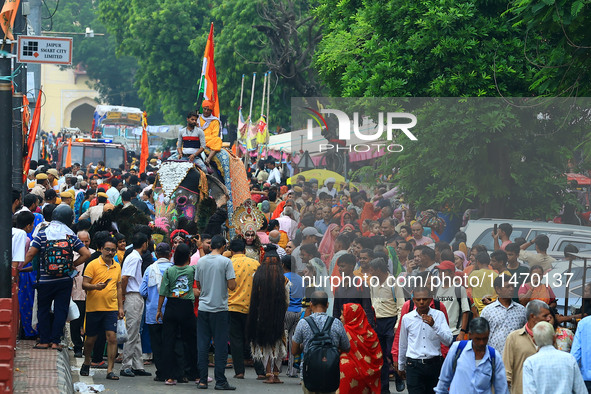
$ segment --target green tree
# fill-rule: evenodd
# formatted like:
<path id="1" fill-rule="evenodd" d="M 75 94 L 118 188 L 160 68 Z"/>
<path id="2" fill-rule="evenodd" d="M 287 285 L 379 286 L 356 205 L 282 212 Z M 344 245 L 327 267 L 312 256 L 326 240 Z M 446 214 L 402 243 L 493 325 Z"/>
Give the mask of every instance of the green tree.
<path id="1" fill-rule="evenodd" d="M 514 0 L 508 13 L 515 18 L 514 22 L 516 26 L 523 26 L 527 29 L 524 36 L 526 40 L 525 56 L 537 70 L 531 85 L 532 90 L 543 95 L 588 97 L 591 92 L 591 87 L 588 82 L 591 78 L 591 48 L 589 44 L 591 37 L 589 26 L 591 19 L 590 0 L 546 0 L 542 1 L 526 0 Z"/>
<path id="2" fill-rule="evenodd" d="M 537 68 L 522 56 L 525 28 L 512 24 L 508 16 L 503 16 L 507 4 L 501 1 L 451 0 L 376 0 L 322 0 L 314 12 L 322 24 L 324 34 L 315 58 L 321 80 L 327 84 L 332 95 L 347 97 L 488 97 L 532 95 L 529 89 Z M 420 128 L 418 141 L 404 142 L 404 153 L 387 155 L 377 163 L 381 173 L 387 174 L 398 167 L 397 182 L 419 209 L 433 208 L 450 210 L 459 214 L 466 208 L 482 207 L 485 215 L 500 217 L 515 216 L 537 218 L 556 212 L 562 201 L 566 180 L 558 175 L 563 172 L 576 144 L 576 134 L 564 131 L 539 133 L 534 130 L 520 130 L 521 121 L 513 122 L 514 113 L 491 107 L 474 119 L 475 114 L 455 109 L 456 113 L 446 113 L 445 107 L 435 106 L 420 110 L 429 119 L 440 119 L 437 124 Z"/>
<path id="3" fill-rule="evenodd" d="M 307 2 L 268 0 L 248 1 L 244 0 L 199 2 L 184 0 L 171 0 L 164 2 L 155 2 L 144 0 L 101 0 L 100 8 L 102 19 L 119 44 L 118 53 L 130 55 L 137 59 L 139 66 L 135 80 L 140 93 L 149 109 L 161 109 L 167 122 L 183 122 L 185 112 L 197 106 L 197 93 L 203 53 L 211 21 L 214 22 L 215 61 L 221 112 L 228 117 L 228 122 L 236 123 L 242 74 L 247 75 L 243 106 L 248 108 L 252 73 L 257 72 L 257 83 L 253 116 L 258 117 L 261 102 L 263 74 L 269 70 L 273 71 L 271 78 L 271 100 L 270 123 L 286 126 L 289 122 L 291 96 L 303 94 L 302 86 L 315 86 L 314 71 L 310 66 L 313 51 L 309 51 L 308 41 L 315 45 L 316 34 L 306 41 L 313 20 L 308 18 Z M 278 15 L 295 26 L 287 40 L 271 43 L 268 36 L 286 25 L 275 25 L 276 19 L 264 17 L 272 14 L 263 10 L 279 10 Z M 289 60 L 294 67 L 296 73 L 286 76 L 278 66 L 278 53 L 284 53 L 288 43 L 298 56 Z M 316 28 L 312 25 L 312 31 L 316 33 Z"/>
<path id="4" fill-rule="evenodd" d="M 44 20 L 44 29 L 50 29 L 54 31 L 84 33 L 87 27 L 91 28 L 95 33 L 102 33 L 106 35 L 91 38 L 78 35 L 73 36 L 73 68 L 82 64 L 88 75 L 94 82 L 92 87 L 99 92 L 101 102 L 110 104 L 143 107 L 142 100 L 138 98 L 137 89 L 133 86 L 137 64 L 136 60 L 129 56 L 117 56 L 116 51 L 117 44 L 115 38 L 107 33 L 105 27 L 101 22 L 98 15 L 98 1 L 76 0 L 46 0 L 46 13 L 52 12 Z"/>

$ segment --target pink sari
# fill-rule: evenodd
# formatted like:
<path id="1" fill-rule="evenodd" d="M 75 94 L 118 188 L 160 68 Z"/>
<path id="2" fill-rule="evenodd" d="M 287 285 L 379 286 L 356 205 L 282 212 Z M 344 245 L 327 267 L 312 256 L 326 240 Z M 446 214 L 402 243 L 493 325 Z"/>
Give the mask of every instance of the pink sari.
<path id="1" fill-rule="evenodd" d="M 318 249 L 321 255 L 321 259 L 325 264 L 327 268 L 330 266 L 331 260 L 334 253 L 334 245 L 337 238 L 332 236 L 332 230 L 339 226 L 333 223 L 328 226 L 328 227 L 319 245 Z"/>

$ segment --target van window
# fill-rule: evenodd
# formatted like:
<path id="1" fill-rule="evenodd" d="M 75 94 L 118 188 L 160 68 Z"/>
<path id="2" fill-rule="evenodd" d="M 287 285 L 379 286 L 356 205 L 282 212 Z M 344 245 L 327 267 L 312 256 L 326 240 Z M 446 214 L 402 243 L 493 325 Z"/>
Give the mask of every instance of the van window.
<path id="1" fill-rule="evenodd" d="M 570 240 L 564 240 L 562 241 L 561 241 L 558 247 L 558 251 L 562 252 L 565 248 L 567 245 L 571 244 L 578 248 L 579 251 L 590 250 L 591 250 L 591 242 L 587 242 Z"/>
<path id="2" fill-rule="evenodd" d="M 494 245 L 492 235 L 493 227 L 489 228 L 482 233 L 480 235 L 472 245 L 482 244 L 486 247 L 487 251 L 492 252 L 494 249 Z M 528 236 L 529 229 L 523 228 L 514 228 L 511 235 L 509 240 L 514 241 L 515 238 Z"/>
<path id="3" fill-rule="evenodd" d="M 72 145 L 72 147 L 71 160 L 72 164 L 77 163 L 82 163 L 83 159 L 83 147 L 81 146 Z M 62 166 L 65 166 L 66 161 L 68 152 L 68 145 L 65 145 L 62 150 L 62 161 L 61 159 Z"/>
<path id="4" fill-rule="evenodd" d="M 124 150 L 120 148 L 114 147 L 105 148 L 105 166 L 108 168 L 119 168 L 120 164 L 125 164 L 124 154 Z"/>

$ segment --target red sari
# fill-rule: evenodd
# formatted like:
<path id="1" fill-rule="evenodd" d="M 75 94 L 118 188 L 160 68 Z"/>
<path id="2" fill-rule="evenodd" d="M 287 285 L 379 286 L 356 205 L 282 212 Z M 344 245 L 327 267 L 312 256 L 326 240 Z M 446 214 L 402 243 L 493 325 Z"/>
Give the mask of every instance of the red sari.
<path id="1" fill-rule="evenodd" d="M 344 325 L 351 347 L 350 352 L 341 354 L 340 365 L 341 377 L 339 389 L 339 393 L 344 394 L 365 394 L 374 393 L 379 394 L 381 391 L 381 384 L 382 352 L 378 338 L 376 333 L 369 324 L 365 313 L 362 307 L 358 304 L 349 303 L 344 305 L 343 310 L 343 315 Z"/>

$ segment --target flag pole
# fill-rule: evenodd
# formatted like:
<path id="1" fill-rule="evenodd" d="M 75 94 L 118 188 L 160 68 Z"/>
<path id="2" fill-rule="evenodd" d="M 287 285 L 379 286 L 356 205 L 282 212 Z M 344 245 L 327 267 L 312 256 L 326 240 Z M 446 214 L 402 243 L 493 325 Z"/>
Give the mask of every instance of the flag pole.
<path id="1" fill-rule="evenodd" d="M 241 110 L 242 109 L 243 99 L 244 86 L 245 76 L 246 75 L 242 74 L 241 89 L 240 97 L 240 101 L 239 110 Z"/>
<path id="2" fill-rule="evenodd" d="M 268 78 L 267 97 L 267 127 L 269 124 L 269 117 L 270 99 L 271 81 L 271 71 L 268 71 Z"/>
<path id="3" fill-rule="evenodd" d="M 263 91 L 262 99 L 261 112 L 261 116 L 265 115 L 264 114 L 265 104 L 266 93 L 267 79 L 267 73 L 264 74 Z"/>
<path id="4" fill-rule="evenodd" d="M 257 72 L 253 73 L 253 79 L 251 93 L 250 107 L 249 114 L 249 123 L 252 116 L 252 111 L 254 99 L 255 84 L 256 78 L 256 73 Z"/>

